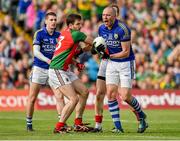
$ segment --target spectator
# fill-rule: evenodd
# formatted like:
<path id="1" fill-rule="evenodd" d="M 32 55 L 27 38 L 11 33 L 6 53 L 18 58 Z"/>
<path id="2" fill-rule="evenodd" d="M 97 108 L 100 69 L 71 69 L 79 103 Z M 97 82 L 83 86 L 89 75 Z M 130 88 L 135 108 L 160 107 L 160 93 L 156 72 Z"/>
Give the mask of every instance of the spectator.
<path id="1" fill-rule="evenodd" d="M 1 82 L 0 89 L 12 89 L 13 88 L 13 84 L 10 80 L 10 79 L 9 75 L 7 71 L 3 71 L 1 75 Z"/>
<path id="2" fill-rule="evenodd" d="M 166 74 L 162 81 L 161 80 L 160 87 L 162 89 L 171 89 L 175 88 L 175 82 L 173 80 L 171 75 L 170 74 Z"/>
<path id="3" fill-rule="evenodd" d="M 93 83 L 94 82 L 95 82 L 97 78 L 97 74 L 99 67 L 98 63 L 99 59 L 98 60 L 98 55 L 93 55 L 93 57 L 89 58 L 89 59 L 85 65 L 86 65 L 87 72 L 89 79 L 89 81 Z"/>
<path id="4" fill-rule="evenodd" d="M 92 6 L 92 0 L 77 0 L 77 7 L 80 13 L 81 13 L 84 20 L 90 20 L 91 16 Z"/>
<path id="5" fill-rule="evenodd" d="M 18 89 L 28 89 L 29 88 L 28 83 L 29 83 L 27 79 L 25 77 L 23 73 L 19 73 L 18 76 L 17 81 L 15 83 L 15 87 Z"/>

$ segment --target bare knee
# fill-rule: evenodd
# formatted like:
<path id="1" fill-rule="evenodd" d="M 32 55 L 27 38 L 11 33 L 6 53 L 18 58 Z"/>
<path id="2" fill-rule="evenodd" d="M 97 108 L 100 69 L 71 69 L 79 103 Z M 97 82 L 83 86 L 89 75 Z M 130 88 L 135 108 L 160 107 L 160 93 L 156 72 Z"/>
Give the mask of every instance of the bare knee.
<path id="1" fill-rule="evenodd" d="M 130 100 L 131 102 L 132 96 L 129 89 L 125 89 L 121 90 L 121 96 L 122 100 L 128 102 L 129 104 Z"/>
<path id="2" fill-rule="evenodd" d="M 34 104 L 36 100 L 36 96 L 29 96 L 28 99 L 28 103 Z"/>
<path id="3" fill-rule="evenodd" d="M 116 95 L 117 93 L 112 90 L 108 90 L 110 91 L 107 91 L 107 97 L 109 101 L 112 101 L 116 99 Z"/>
<path id="4" fill-rule="evenodd" d="M 108 94 L 107 92 L 107 97 L 109 101 L 113 101 L 116 100 L 116 93 L 110 93 Z"/>
<path id="5" fill-rule="evenodd" d="M 30 89 L 30 90 L 28 98 L 28 103 L 34 104 L 37 98 L 37 96 L 40 90 L 40 86 L 42 86 L 40 84 L 32 83 L 31 82 Z"/>
<path id="6" fill-rule="evenodd" d="M 103 100 L 105 95 L 105 91 L 98 89 L 97 88 L 96 97 L 97 102 L 98 101 L 102 101 Z"/>
<path id="7" fill-rule="evenodd" d="M 77 95 L 72 97 L 69 99 L 69 101 L 72 105 L 76 105 L 78 103 L 79 99 Z"/>
<path id="8" fill-rule="evenodd" d="M 89 94 L 89 90 L 86 88 L 85 88 L 81 91 L 80 96 L 86 99 L 88 98 Z"/>

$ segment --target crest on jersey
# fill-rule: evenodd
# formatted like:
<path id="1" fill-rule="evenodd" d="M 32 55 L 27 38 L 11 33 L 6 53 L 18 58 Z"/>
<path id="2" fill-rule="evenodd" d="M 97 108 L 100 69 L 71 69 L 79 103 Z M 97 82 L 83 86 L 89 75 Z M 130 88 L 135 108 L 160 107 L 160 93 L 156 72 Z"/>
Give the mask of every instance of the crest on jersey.
<path id="1" fill-rule="evenodd" d="M 53 44 L 54 43 L 52 38 L 51 40 L 50 38 L 50 44 Z"/>
<path id="2" fill-rule="evenodd" d="M 115 39 L 118 39 L 118 34 L 115 33 L 114 36 Z"/>

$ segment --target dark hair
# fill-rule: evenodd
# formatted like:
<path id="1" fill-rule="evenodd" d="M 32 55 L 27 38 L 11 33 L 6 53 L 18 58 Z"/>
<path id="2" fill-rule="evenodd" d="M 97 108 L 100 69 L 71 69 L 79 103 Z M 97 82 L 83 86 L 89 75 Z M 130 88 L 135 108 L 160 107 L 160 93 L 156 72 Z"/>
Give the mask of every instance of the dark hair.
<path id="1" fill-rule="evenodd" d="M 57 17 L 56 13 L 52 12 L 48 12 L 47 14 L 46 12 L 45 19 L 49 16 L 51 16 L 49 15 L 53 16 Z"/>
<path id="2" fill-rule="evenodd" d="M 116 15 L 117 13 L 118 15 L 115 16 L 119 16 L 119 9 L 118 5 L 116 4 L 111 4 L 111 7 L 115 8 L 117 10 L 116 13 L 117 11 Z"/>
<path id="3" fill-rule="evenodd" d="M 71 14 L 67 16 L 66 21 L 67 26 L 69 26 L 69 24 L 73 24 L 75 21 L 76 20 L 81 20 L 82 19 L 80 15 L 78 14 Z"/>

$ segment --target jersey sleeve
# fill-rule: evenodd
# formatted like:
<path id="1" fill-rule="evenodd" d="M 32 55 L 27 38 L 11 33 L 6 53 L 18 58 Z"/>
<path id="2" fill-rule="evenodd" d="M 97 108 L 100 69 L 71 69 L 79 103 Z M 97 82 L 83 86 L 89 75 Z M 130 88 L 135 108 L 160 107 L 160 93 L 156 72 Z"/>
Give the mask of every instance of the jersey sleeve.
<path id="1" fill-rule="evenodd" d="M 84 41 L 85 40 L 87 36 L 82 32 L 78 31 L 73 31 L 72 34 L 72 36 L 74 43 L 81 42 L 79 41 Z"/>
<path id="2" fill-rule="evenodd" d="M 41 43 L 41 36 L 40 31 L 36 31 L 38 32 L 35 32 L 33 39 L 33 45 L 40 45 Z"/>
<path id="3" fill-rule="evenodd" d="M 101 34 L 102 28 L 102 24 L 100 27 L 99 25 L 98 32 L 98 36 L 102 36 L 102 32 Z"/>
<path id="4" fill-rule="evenodd" d="M 130 41 L 131 39 L 131 32 L 129 28 L 125 25 L 121 23 L 119 23 L 119 28 L 120 26 L 119 31 L 121 43 L 122 42 Z"/>

